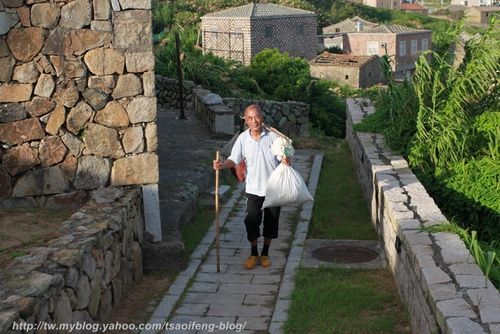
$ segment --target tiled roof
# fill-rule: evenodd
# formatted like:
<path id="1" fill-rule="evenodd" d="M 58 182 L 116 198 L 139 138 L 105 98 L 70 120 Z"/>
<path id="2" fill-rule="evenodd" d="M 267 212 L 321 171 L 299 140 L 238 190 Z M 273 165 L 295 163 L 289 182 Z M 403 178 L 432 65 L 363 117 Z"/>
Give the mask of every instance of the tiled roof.
<path id="1" fill-rule="evenodd" d="M 276 4 L 260 3 L 252 3 L 245 5 L 226 9 L 221 11 L 208 14 L 203 17 L 212 17 L 229 18 L 257 18 L 272 17 L 295 16 L 312 16 L 316 14 L 310 11 L 277 5 Z"/>
<path id="2" fill-rule="evenodd" d="M 410 10 L 417 11 L 425 10 L 425 8 L 419 4 L 417 3 L 401 3 L 400 7 L 402 11 L 403 10 Z"/>
<path id="3" fill-rule="evenodd" d="M 376 55 L 368 56 L 364 56 L 348 54 L 336 54 L 327 52 L 323 52 L 312 60 L 309 62 L 313 65 L 332 65 L 356 67 L 360 67 L 373 59 L 378 57 Z"/>
<path id="4" fill-rule="evenodd" d="M 335 29 L 336 27 L 351 23 L 355 24 L 357 22 L 362 22 L 366 27 L 370 27 L 378 25 L 378 23 L 371 22 L 363 19 L 358 16 L 353 16 L 355 17 L 345 19 L 345 20 L 336 23 L 329 26 L 323 28 L 323 31 L 327 31 Z"/>
<path id="5" fill-rule="evenodd" d="M 428 31 L 430 30 L 425 30 L 417 29 L 399 25 L 391 24 L 385 25 L 383 24 L 372 28 L 368 28 L 360 33 L 399 33 L 418 32 L 423 32 Z"/>

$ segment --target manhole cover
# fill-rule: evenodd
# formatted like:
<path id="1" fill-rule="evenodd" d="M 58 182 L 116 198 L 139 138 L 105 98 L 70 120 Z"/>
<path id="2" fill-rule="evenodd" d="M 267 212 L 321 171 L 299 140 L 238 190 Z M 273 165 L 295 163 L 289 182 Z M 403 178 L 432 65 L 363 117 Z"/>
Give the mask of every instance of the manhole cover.
<path id="1" fill-rule="evenodd" d="M 377 258 L 379 254 L 375 251 L 371 249 L 365 247 L 353 246 L 326 246 L 328 247 L 323 247 L 313 250 L 312 255 L 315 259 L 317 259 L 321 261 L 337 263 L 358 263 L 369 262 Z"/>

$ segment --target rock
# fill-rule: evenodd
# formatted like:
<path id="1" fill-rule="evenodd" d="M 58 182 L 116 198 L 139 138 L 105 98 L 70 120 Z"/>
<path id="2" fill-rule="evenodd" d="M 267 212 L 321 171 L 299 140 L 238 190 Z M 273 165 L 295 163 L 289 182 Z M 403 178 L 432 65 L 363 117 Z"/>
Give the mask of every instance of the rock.
<path id="1" fill-rule="evenodd" d="M 78 159 L 78 165 L 74 184 L 75 188 L 80 189 L 94 189 L 105 186 L 108 184 L 111 167 L 111 163 L 109 159 L 100 158 L 93 156 L 83 156 Z"/>
<path id="2" fill-rule="evenodd" d="M 79 59 L 75 57 L 67 57 L 65 58 L 61 56 L 51 56 L 51 62 L 55 69 L 57 77 L 62 77 L 66 79 L 76 78 L 80 78 L 86 76 L 86 68 L 83 62 Z"/>
<path id="3" fill-rule="evenodd" d="M 0 166 L 0 198 L 10 197 L 12 189 L 11 184 L 11 178 L 7 171 L 4 167 Z"/>
<path id="4" fill-rule="evenodd" d="M 23 4 L 23 0 L 2 0 L 3 4 L 7 7 L 13 8 L 22 6 Z"/>
<path id="5" fill-rule="evenodd" d="M 83 309 L 87 308 L 89 302 L 90 296 L 90 284 L 87 276 L 86 275 L 82 275 L 79 280 L 77 286 L 76 294 L 77 296 L 77 309 Z"/>
<path id="6" fill-rule="evenodd" d="M 55 252 L 53 256 L 53 260 L 57 263 L 62 265 L 66 267 L 74 267 L 80 264 L 80 250 L 76 249 L 62 249 L 56 252 Z"/>
<path id="7" fill-rule="evenodd" d="M 138 126 L 134 126 L 136 127 L 131 127 L 125 130 L 122 141 L 123 146 L 125 153 L 139 153 L 144 151 L 144 143 L 143 132 L 142 127 Z"/>
<path id="8" fill-rule="evenodd" d="M 70 182 L 73 182 L 75 177 L 77 166 L 77 159 L 74 155 L 70 154 L 68 154 L 61 165 L 60 166 L 63 170 L 65 173 L 67 177 Z M 81 202 L 77 204 L 79 205 Z"/>
<path id="9" fill-rule="evenodd" d="M 125 11 L 115 12 L 114 17 L 114 39 L 113 43 L 114 47 L 121 49 L 126 49 L 129 51 L 148 51 L 152 49 L 152 39 L 151 41 L 152 32 L 151 21 L 152 19 L 150 10 L 129 10 Z"/>
<path id="10" fill-rule="evenodd" d="M 151 1 L 147 0 L 119 0 L 122 10 L 131 9 L 151 9 Z"/>
<path id="11" fill-rule="evenodd" d="M 71 80 L 65 83 L 63 82 L 58 84 L 54 96 L 54 100 L 55 100 L 61 103 L 66 107 L 71 108 L 75 106 L 79 99 L 79 93 L 75 85 L 75 82 Z"/>
<path id="12" fill-rule="evenodd" d="M 80 55 L 89 50 L 91 50 L 104 45 L 108 45 L 111 41 L 111 34 L 108 32 L 94 31 L 83 29 L 79 30 L 75 30 L 68 33 L 64 36 L 64 40 L 63 44 L 64 52 L 63 50 L 64 55 Z"/>
<path id="13" fill-rule="evenodd" d="M 81 101 L 77 105 L 76 107 L 72 108 L 67 117 L 66 122 L 66 128 L 74 134 L 78 134 L 79 132 L 84 126 L 90 118 L 93 112 L 92 108 L 85 102 Z"/>
<path id="14" fill-rule="evenodd" d="M 109 96 L 101 90 L 97 88 L 87 88 L 83 94 L 83 98 L 84 97 L 86 102 L 91 105 L 93 109 L 97 111 L 103 109 L 106 105 L 109 99 Z"/>
<path id="15" fill-rule="evenodd" d="M 100 89 L 107 94 L 111 94 L 116 84 L 116 81 L 113 75 L 109 75 L 105 76 L 91 76 L 89 77 L 88 86 L 90 88 L 98 88 Z"/>
<path id="16" fill-rule="evenodd" d="M 23 105 L 18 103 L 12 103 L 8 104 L 4 104 L 0 105 L 0 123 L 4 123 L 17 121 L 21 120 L 26 119 L 27 115 L 26 111 Z"/>
<path id="17" fill-rule="evenodd" d="M 12 57 L 2 57 L 4 58 L 0 58 L 0 81 L 3 82 L 7 82 L 7 83 L 11 81 L 13 70 L 15 63 L 15 59 Z"/>
<path id="18" fill-rule="evenodd" d="M 39 78 L 34 91 L 35 95 L 50 98 L 55 88 L 55 83 L 51 75 L 47 74 L 41 74 Z"/>
<path id="19" fill-rule="evenodd" d="M 107 104 L 105 108 L 97 112 L 95 117 L 95 121 L 100 124 L 104 125 L 108 127 L 118 128 L 122 128 L 128 126 L 129 122 L 128 115 L 127 113 L 120 103 L 116 101 L 112 101 Z"/>
<path id="20" fill-rule="evenodd" d="M 4 39 L 0 39 L 0 57 L 5 57 L 11 55 L 10 51 L 5 40 Z"/>
<path id="21" fill-rule="evenodd" d="M 155 78 L 154 71 L 148 71 L 150 72 L 145 72 L 143 75 L 143 85 L 144 95 L 148 97 L 153 97 L 156 95 L 155 92 Z"/>
<path id="22" fill-rule="evenodd" d="M 85 324 L 93 324 L 95 323 L 93 319 L 90 316 L 87 311 L 74 311 L 73 314 L 72 323 L 74 324 L 78 323 Z"/>
<path id="23" fill-rule="evenodd" d="M 42 53 L 46 55 L 62 55 L 64 50 L 64 46 L 65 36 L 70 32 L 65 29 L 58 26 L 55 29 L 51 30 L 43 47 Z"/>
<path id="24" fill-rule="evenodd" d="M 28 62 L 30 63 L 18 65 L 14 69 L 13 80 L 19 81 L 21 83 L 33 83 L 37 81 L 40 74 L 35 63 L 36 62 Z"/>
<path id="25" fill-rule="evenodd" d="M 30 147 L 29 144 L 25 144 L 18 146 L 14 147 L 7 151 L 7 154 L 3 156 L 2 164 L 9 173 L 9 174 L 13 176 L 19 174 L 32 168 L 40 163 L 36 150 Z"/>
<path id="26" fill-rule="evenodd" d="M 58 166 L 39 169 L 29 172 L 21 177 L 16 183 L 14 187 L 13 194 L 14 197 L 21 197 L 62 193 L 69 190 L 69 184 L 63 170 Z"/>
<path id="27" fill-rule="evenodd" d="M 121 52 L 115 49 L 103 48 L 99 48 L 90 51 L 85 54 L 84 59 L 85 63 L 91 72 L 96 75 L 109 75 L 114 73 L 121 74 L 123 73 L 125 60 Z"/>
<path id="28" fill-rule="evenodd" d="M 29 28 L 24 28 L 14 29 L 10 30 L 8 36 L 7 41 L 9 48 L 16 59 L 22 62 L 26 63 L 30 61 L 39 53 L 42 48 L 44 44 L 45 38 L 45 34 L 43 28 L 31 27 Z"/>
<path id="29" fill-rule="evenodd" d="M 39 120 L 35 118 L 36 119 L 28 119 L 20 121 L 3 124 L 0 123 L 0 141 L 8 144 L 13 145 L 21 144 L 25 142 L 40 139 L 45 137 L 45 133 L 42 128 Z"/>
<path id="30" fill-rule="evenodd" d="M 93 0 L 94 18 L 96 20 L 107 20 L 110 18 L 111 14 L 111 8 L 110 1 L 108 0 Z"/>
<path id="31" fill-rule="evenodd" d="M 39 151 L 40 159 L 43 167 L 47 167 L 58 163 L 64 160 L 64 158 L 67 152 L 67 149 L 60 138 L 56 136 L 50 136 L 43 139 L 40 144 Z"/>
<path id="32" fill-rule="evenodd" d="M 64 209 L 71 210 L 78 210 L 88 199 L 87 193 L 82 190 L 68 193 L 58 194 L 49 197 L 44 205 L 44 209 L 45 208 L 56 210 Z M 65 161 L 70 157 L 75 157 L 69 154 Z M 65 285 L 70 285 L 67 281 Z M 76 171 L 76 162 L 75 164 L 75 173 Z M 71 181 L 74 177 L 74 174 L 71 179 Z M 60 167 L 64 169 L 63 165 Z"/>
<path id="33" fill-rule="evenodd" d="M 90 25 L 91 17 L 92 10 L 91 5 L 89 0 L 75 0 L 63 6 L 61 10 L 61 15 L 60 26 L 70 29 L 79 29 L 84 27 Z"/>
<path id="34" fill-rule="evenodd" d="M 156 118 L 156 98 L 140 96 L 133 99 L 129 104 L 126 109 L 131 123 L 150 122 L 154 121 Z"/>
<path id="35" fill-rule="evenodd" d="M 69 133 L 65 133 L 61 138 L 64 143 L 71 153 L 73 155 L 76 157 L 80 157 L 84 148 L 84 143 L 77 137 Z"/>
<path id="36" fill-rule="evenodd" d="M 50 116 L 45 129 L 46 132 L 52 135 L 57 135 L 59 131 L 60 128 L 65 121 L 66 111 L 63 105 L 61 104 L 57 104 L 57 106 Z"/>
<path id="37" fill-rule="evenodd" d="M 26 27 L 30 27 L 31 26 L 30 15 L 30 9 L 26 7 L 21 7 L 16 9 L 18 15 L 22 26 Z"/>
<path id="38" fill-rule="evenodd" d="M 38 117 L 46 114 L 54 109 L 56 105 L 55 101 L 53 101 L 47 98 L 35 96 L 33 99 L 25 104 L 26 111 L 33 117 Z"/>
<path id="39" fill-rule="evenodd" d="M 127 72 L 145 72 L 154 70 L 155 59 L 152 51 L 145 52 L 125 52 L 125 59 Z"/>
<path id="40" fill-rule="evenodd" d="M 111 174 L 111 184 L 115 186 L 122 185 L 140 184 L 157 183 L 159 179 L 158 164 L 158 158 L 157 154 L 145 153 L 134 156 L 127 157 L 122 159 L 119 159 L 114 162 Z"/>
<path id="41" fill-rule="evenodd" d="M 1 13 L 0 11 L 0 35 L 6 34 L 13 27 L 19 22 L 19 18 L 17 14 L 16 13 L 6 12 L 2 11 Z"/>
<path id="42" fill-rule="evenodd" d="M 140 281 L 142 279 L 143 275 L 143 270 L 142 253 L 141 248 L 138 242 L 133 242 L 131 249 L 131 256 L 133 264 L 133 274 L 134 280 L 136 283 Z"/>
<path id="43" fill-rule="evenodd" d="M 76 309 L 77 305 L 77 300 L 75 294 L 73 290 L 69 288 L 64 288 L 64 291 L 67 296 L 70 303 L 71 310 Z"/>
<path id="44" fill-rule="evenodd" d="M 88 311 L 92 318 L 97 318 L 97 314 L 98 308 L 101 298 L 101 288 L 102 274 L 100 270 L 97 270 L 95 277 L 92 281 L 91 284 L 91 291 L 89 300 Z"/>
<path id="45" fill-rule="evenodd" d="M 60 295 L 57 301 L 56 302 L 54 313 L 54 322 L 60 324 L 64 323 L 69 324 L 72 320 L 72 311 L 70 302 L 65 292 L 61 291 Z"/>
<path id="46" fill-rule="evenodd" d="M 4 333 L 8 333 L 11 329 L 14 322 L 16 322 L 19 318 L 19 313 L 16 311 L 12 309 L 6 309 L 0 311 L 0 332 Z"/>
<path id="47" fill-rule="evenodd" d="M 0 86 L 0 102 L 20 102 L 27 101 L 30 99 L 33 88 L 32 84 L 4 84 Z"/>
<path id="48" fill-rule="evenodd" d="M 92 21 L 91 24 L 91 30 L 96 31 L 106 31 L 111 32 L 113 29 L 112 23 L 109 21 Z"/>
<path id="49" fill-rule="evenodd" d="M 146 144 L 147 152 L 152 152 L 156 151 L 157 147 L 157 125 L 154 123 L 148 123 L 146 126 L 145 132 Z"/>
<path id="50" fill-rule="evenodd" d="M 52 75 L 56 75 L 55 69 L 54 68 L 46 56 L 42 55 L 42 56 L 36 58 L 38 59 L 36 62 L 38 71 L 41 73 L 44 73 Z"/>
<path id="51" fill-rule="evenodd" d="M 121 299 L 122 295 L 122 283 L 120 279 L 118 278 L 116 278 L 112 280 L 113 297 L 114 303 L 115 305 L 119 303 Z"/>
<path id="52" fill-rule="evenodd" d="M 85 131 L 84 142 L 86 145 L 86 149 L 85 154 L 93 154 L 100 157 L 110 157 L 117 158 L 122 157 L 125 155 L 119 140 L 117 131 L 113 129 L 97 124 L 89 123 L 87 126 Z"/>
<path id="53" fill-rule="evenodd" d="M 83 93 L 85 90 L 87 86 L 87 79 L 85 76 L 84 78 L 80 78 L 76 80 L 76 87 L 79 92 Z"/>
<path id="54" fill-rule="evenodd" d="M 57 23 L 59 19 L 60 13 L 60 8 L 58 4 L 54 3 L 42 3 L 40 4 L 34 4 L 31 8 L 31 24 L 34 26 L 39 26 L 45 28 L 50 29 L 54 28 Z"/>
<path id="55" fill-rule="evenodd" d="M 133 74 L 126 74 L 118 77 L 117 84 L 112 94 L 113 99 L 118 99 L 126 97 L 132 97 L 138 95 L 142 93 L 142 84 L 141 79 L 137 76 Z"/>

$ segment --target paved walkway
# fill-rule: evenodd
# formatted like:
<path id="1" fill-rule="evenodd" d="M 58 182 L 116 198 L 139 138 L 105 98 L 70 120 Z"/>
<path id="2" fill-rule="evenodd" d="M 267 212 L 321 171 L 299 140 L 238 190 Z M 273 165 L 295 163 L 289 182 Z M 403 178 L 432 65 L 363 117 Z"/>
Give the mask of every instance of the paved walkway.
<path id="1" fill-rule="evenodd" d="M 281 333 L 290 302 L 290 296 L 293 289 L 293 274 L 300 261 L 312 211 L 313 202 L 297 206 L 283 207 L 280 219 L 279 237 L 271 244 L 270 255 L 272 263 L 269 268 L 264 268 L 259 265 L 252 270 L 245 269 L 243 264 L 250 251 L 243 221 L 245 213 L 245 202 L 243 184 L 240 184 L 228 202 L 222 205 L 220 216 L 222 228 L 220 249 L 221 261 L 221 273 L 216 272 L 216 251 L 213 245 L 215 237 L 215 227 L 210 228 L 205 237 L 192 255 L 192 259 L 187 269 L 181 272 L 151 317 L 149 324 L 161 324 L 167 322 L 173 326 L 185 326 L 180 330 L 159 331 L 163 333 L 206 333 L 215 332 L 236 333 Z M 316 151 L 305 151 L 297 150 L 293 167 L 302 174 L 314 197 L 323 155 Z M 154 333 L 158 331 L 145 331 L 142 333 Z M 207 326 L 204 330 L 197 326 Z"/>

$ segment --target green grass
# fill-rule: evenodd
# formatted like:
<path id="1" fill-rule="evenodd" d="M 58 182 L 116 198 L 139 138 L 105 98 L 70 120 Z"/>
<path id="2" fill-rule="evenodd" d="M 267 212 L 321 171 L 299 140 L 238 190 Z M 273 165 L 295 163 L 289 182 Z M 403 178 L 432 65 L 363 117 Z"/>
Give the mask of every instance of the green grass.
<path id="1" fill-rule="evenodd" d="M 355 174 L 350 151 L 346 140 L 327 138 L 320 138 L 321 149 L 324 153 L 324 158 L 316 195 L 311 228 L 309 238 L 339 239 L 353 239 L 364 240 L 377 239 L 377 235 L 371 223 L 367 204 L 363 196 L 362 191 Z"/>
<path id="2" fill-rule="evenodd" d="M 299 268 L 295 278 L 295 289 L 292 296 L 292 303 L 289 313 L 289 318 L 285 325 L 285 333 L 343 333 L 410 333 L 408 317 L 401 304 L 391 274 L 385 270 L 372 270 L 368 271 L 341 269 L 313 269 Z"/>
<path id="3" fill-rule="evenodd" d="M 184 225 L 181 230 L 182 240 L 184 244 L 185 248 L 185 261 L 188 262 L 192 253 L 201 241 L 212 224 L 215 218 L 214 210 L 210 210 L 201 206 L 193 222 Z"/>

